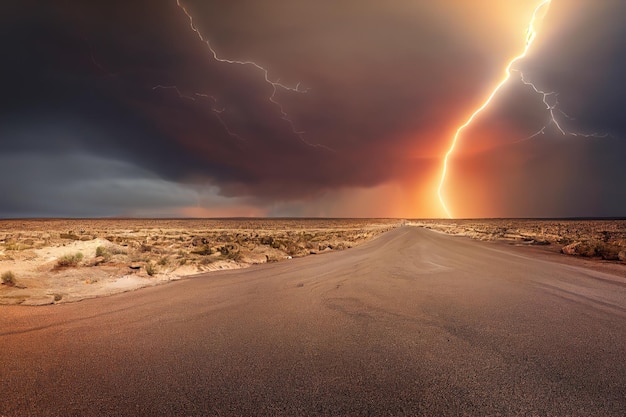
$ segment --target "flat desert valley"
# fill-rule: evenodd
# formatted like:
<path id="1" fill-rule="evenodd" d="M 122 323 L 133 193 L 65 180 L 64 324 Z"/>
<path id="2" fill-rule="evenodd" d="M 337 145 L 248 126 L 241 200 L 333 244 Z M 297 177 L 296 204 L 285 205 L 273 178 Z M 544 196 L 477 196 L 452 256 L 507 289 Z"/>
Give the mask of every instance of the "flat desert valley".
<path id="1" fill-rule="evenodd" d="M 101 219 L 97 220 L 0 220 L 0 390 L 0 416 L 264 415 L 585 416 L 626 416 L 626 220 L 519 220 L 276 219 L 176 220 Z"/>

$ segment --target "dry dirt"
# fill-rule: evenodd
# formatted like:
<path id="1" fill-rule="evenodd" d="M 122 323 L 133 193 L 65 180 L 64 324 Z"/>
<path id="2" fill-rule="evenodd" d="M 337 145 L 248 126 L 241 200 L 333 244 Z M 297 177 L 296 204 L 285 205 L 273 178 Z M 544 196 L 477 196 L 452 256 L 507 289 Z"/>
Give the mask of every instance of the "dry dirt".
<path id="1" fill-rule="evenodd" d="M 626 219 L 583 220 L 567 219 L 560 220 L 550 219 L 483 219 L 477 220 L 464 219 L 460 220 L 412 220 L 410 224 L 453 235 L 462 236 L 484 241 L 489 241 L 527 247 L 528 251 L 537 256 L 545 256 L 558 253 L 564 255 L 563 262 L 574 262 L 593 269 L 626 276 Z"/>
<path id="2" fill-rule="evenodd" d="M 402 224 L 410 224 L 453 235 L 526 247 L 538 257 L 564 253 L 563 260 L 578 263 L 594 269 L 626 276 L 626 220 L 527 220 L 521 219 L 447 220 L 349 219 L 242 219 L 220 220 L 121 219 L 71 220 L 47 220 L 0 220 L 0 277 L 11 271 L 15 279 L 0 285 L 0 304 L 36 305 L 69 302 L 151 286 L 203 272 L 237 268 L 350 248 Z M 82 259 L 63 267 L 63 259 L 81 253 Z"/>
<path id="3" fill-rule="evenodd" d="M 251 265 L 346 249 L 366 241 L 401 224 L 400 220 L 300 219 L 169 220 L 125 219 L 55 220 L 0 220 L 0 304 L 36 305 L 69 302 L 151 286 L 203 272 L 247 267 Z"/>

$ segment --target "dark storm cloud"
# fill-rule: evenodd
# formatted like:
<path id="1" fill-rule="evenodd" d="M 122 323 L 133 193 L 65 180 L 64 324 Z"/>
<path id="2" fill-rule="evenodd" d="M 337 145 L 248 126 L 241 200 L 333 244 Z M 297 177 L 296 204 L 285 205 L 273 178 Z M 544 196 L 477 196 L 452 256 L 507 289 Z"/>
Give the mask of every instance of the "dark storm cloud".
<path id="1" fill-rule="evenodd" d="M 0 191 L 6 197 L 0 204 L 0 216 L 21 213 L 84 215 L 116 214 L 150 206 L 190 205 L 197 185 L 210 183 L 228 197 L 248 196 L 261 205 L 319 195 L 348 187 L 372 187 L 392 181 L 432 174 L 433 163 L 447 146 L 446 134 L 493 81 L 510 51 L 509 34 L 494 38 L 489 26 L 494 19 L 472 19 L 462 14 L 473 13 L 480 17 L 496 3 L 480 0 L 474 10 L 459 0 L 432 2 L 408 0 L 387 4 L 371 0 L 333 2 L 253 0 L 233 2 L 182 0 L 198 28 L 223 59 L 252 60 L 269 69 L 269 79 L 307 90 L 306 94 L 277 89 L 275 96 L 293 124 L 284 119 L 271 86 L 259 68 L 216 61 L 208 48 L 191 29 L 188 18 L 175 0 L 89 1 L 55 0 L 44 2 L 26 0 L 0 6 L 0 45 L 7 60 L 0 67 L 3 91 L 0 101 L 0 153 L 5 163 Z M 569 14 L 568 2 L 555 0 L 545 27 L 547 40 L 522 69 L 551 89 L 557 90 L 564 110 L 576 117 L 574 128 L 611 133 L 612 138 L 623 137 L 626 129 L 619 110 L 625 95 L 619 79 L 624 72 L 622 13 L 625 6 L 615 0 L 603 2 L 577 0 L 578 15 Z M 507 144 L 540 127 L 545 115 L 526 88 L 511 86 L 501 109 L 480 121 L 480 129 L 513 130 Z M 73 191 L 73 205 L 52 198 L 60 183 Z M 610 144 L 598 151 L 590 144 L 587 153 L 602 158 Z M 37 176 L 12 173 L 20 168 Z M 78 160 L 94 161 L 97 170 Z M 561 16 L 572 17 L 571 25 L 562 21 Z M 128 198 L 134 186 L 138 198 Z M 107 169 L 123 171 L 120 178 Z M 124 185 L 103 191 L 114 183 Z M 93 182 L 86 188 L 80 179 Z M 46 204 L 37 198 L 46 194 Z"/>
<path id="2" fill-rule="evenodd" d="M 105 159 L 77 153 L 53 154 L 12 153 L 0 156 L 0 190 L 11 190 L 11 193 L 4 194 L 0 208 L 0 217 L 32 217 L 51 216 L 64 217 L 109 216 L 113 213 L 119 215 L 131 215 L 144 212 L 153 215 L 173 214 L 172 208 L 187 204 L 192 205 L 196 203 L 199 194 L 195 190 L 157 178 L 152 174 L 120 161 Z M 76 173 L 82 174 L 77 178 Z"/>
<path id="3" fill-rule="evenodd" d="M 398 10 L 385 11 L 371 2 L 346 2 L 340 9 L 303 3 L 280 10 L 286 3 L 267 4 L 255 27 L 254 13 L 246 12 L 238 22 L 238 10 L 256 10 L 258 1 L 234 5 L 217 2 L 184 2 L 191 12 L 199 14 L 194 23 L 221 48 L 220 54 L 238 59 L 252 57 L 270 68 L 270 77 L 294 85 L 299 79 L 310 92 L 303 94 L 280 90 L 275 95 L 292 118 L 296 130 L 307 131 L 300 137 L 283 117 L 280 108 L 269 100 L 273 93 L 262 72 L 250 65 L 232 65 L 214 61 L 209 50 L 191 30 L 186 16 L 174 1 L 92 2 L 55 1 L 44 4 L 24 2 L 13 6 L 2 16 L 3 46 L 12 63 L 2 67 L 2 78 L 8 81 L 2 103 L 0 152 L 6 153 L 33 150 L 62 153 L 72 149 L 127 161 L 175 182 L 208 177 L 222 188 L 224 193 L 290 197 L 344 185 L 373 185 L 418 169 L 413 160 L 400 157 L 408 143 L 408 134 L 441 117 L 433 109 L 433 102 L 453 95 L 444 78 L 422 85 L 411 80 L 432 77 L 456 55 L 471 71 L 470 52 L 460 37 L 451 39 L 444 29 L 428 23 L 434 12 L 425 7 L 419 21 L 410 21 Z M 434 53 L 424 46 L 433 41 L 444 50 Z M 316 14 L 313 21 L 300 10 Z M 254 39 L 265 33 L 260 43 Z"/>

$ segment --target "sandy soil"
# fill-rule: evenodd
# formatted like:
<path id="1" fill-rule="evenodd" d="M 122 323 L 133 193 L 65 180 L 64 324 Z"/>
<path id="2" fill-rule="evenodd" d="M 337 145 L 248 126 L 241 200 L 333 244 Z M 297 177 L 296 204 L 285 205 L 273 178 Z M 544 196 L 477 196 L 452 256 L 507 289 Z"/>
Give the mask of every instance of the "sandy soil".
<path id="1" fill-rule="evenodd" d="M 94 220 L 0 220 L 0 276 L 4 282 L 0 286 L 0 304 L 38 305 L 69 302 L 127 291 L 160 284 L 187 276 L 210 271 L 243 268 L 256 264 L 281 261 L 303 256 L 341 250 L 355 246 L 399 225 L 400 220 L 360 220 L 340 219 L 257 220 L 249 219 L 223 220 L 173 220 L 100 219 Z"/>
<path id="2" fill-rule="evenodd" d="M 622 263 L 626 261 L 626 220 L 622 219 L 612 220 L 543 220 L 521 219 L 490 219 L 474 220 L 467 219 L 463 220 L 419 220 L 408 223 L 452 235 L 463 236 L 484 241 L 498 241 L 520 246 L 530 246 L 550 252 L 562 253 L 571 256 Z"/>
<path id="3" fill-rule="evenodd" d="M 0 285 L 0 304 L 36 305 L 69 302 L 151 286 L 205 272 L 248 267 L 252 265 L 341 250 L 353 247 L 401 224 L 410 224 L 453 235 L 525 247 L 536 256 L 563 253 L 569 256 L 563 258 L 600 271 L 626 276 L 626 220 L 525 220 L 521 219 L 453 220 L 299 219 L 167 220 L 119 219 L 92 220 L 0 220 L 0 277 L 10 271 L 14 280 Z M 60 266 L 64 258 L 81 253 L 82 259 L 74 265 Z"/>

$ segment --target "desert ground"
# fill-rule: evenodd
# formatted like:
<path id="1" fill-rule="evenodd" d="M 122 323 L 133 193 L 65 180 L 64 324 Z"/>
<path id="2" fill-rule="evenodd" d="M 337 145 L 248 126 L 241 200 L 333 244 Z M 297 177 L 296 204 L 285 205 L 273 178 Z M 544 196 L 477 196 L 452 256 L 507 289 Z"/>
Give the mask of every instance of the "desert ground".
<path id="1" fill-rule="evenodd" d="M 384 416 L 626 416 L 626 277 L 579 266 L 580 258 L 549 251 L 535 252 L 536 247 L 468 239 L 418 227 L 397 227 L 350 249 L 231 270 L 216 271 L 141 290 L 59 305 L 33 306 L 0 306 L 0 370 L 0 414 L 9 417 L 38 415 L 57 416 L 300 416 Z"/>
<path id="2" fill-rule="evenodd" d="M 152 286 L 204 272 L 239 268 L 352 248 L 402 224 L 418 226 L 445 233 L 475 239 L 528 247 L 540 255 L 544 252 L 562 253 L 577 258 L 582 265 L 606 272 L 626 275 L 626 221 L 622 220 L 415 220 L 381 219 L 238 219 L 223 220 L 120 219 L 48 220 L 0 220 L 0 304 L 38 305 L 70 302 Z"/>
<path id="3" fill-rule="evenodd" d="M 282 261 L 313 254 L 342 250 L 358 245 L 400 224 L 400 220 L 294 219 L 173 220 L 169 219 L 148 220 L 128 219 L 48 220 L 0 220 L 0 237 L 0 304 L 36 305 L 71 302 L 160 284 L 187 276 L 210 271 L 243 268 L 262 263 Z"/>

